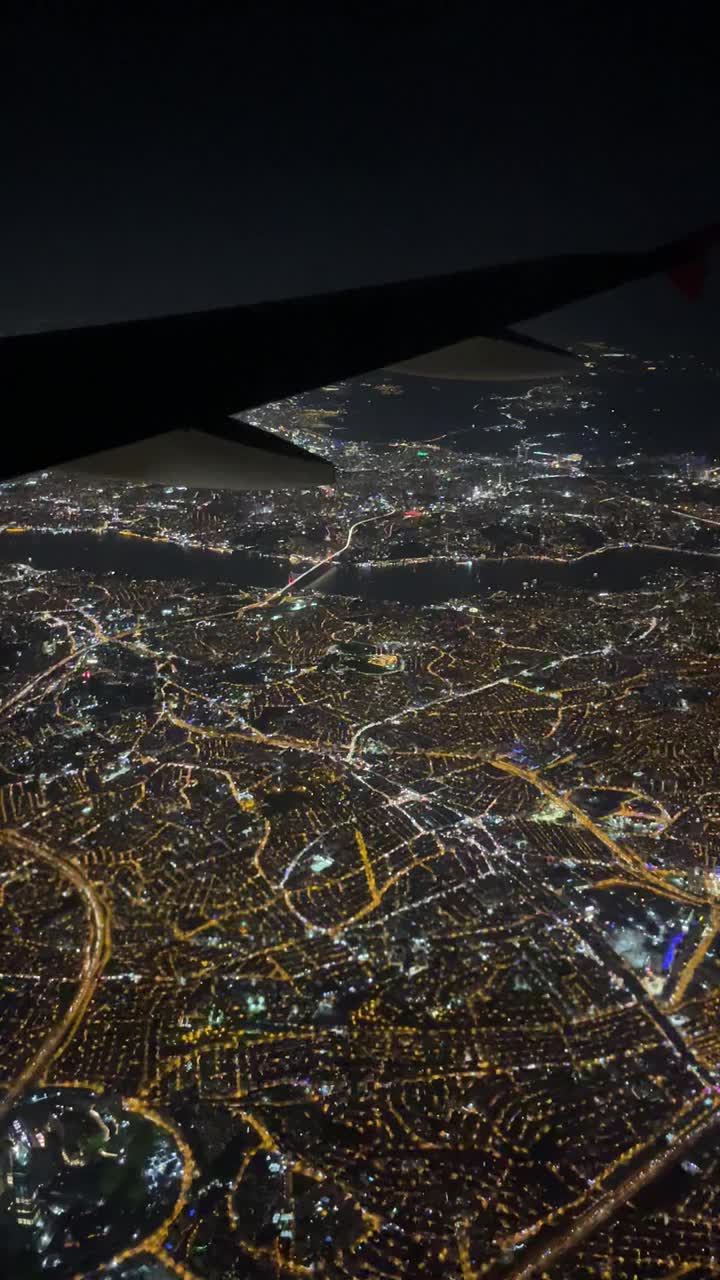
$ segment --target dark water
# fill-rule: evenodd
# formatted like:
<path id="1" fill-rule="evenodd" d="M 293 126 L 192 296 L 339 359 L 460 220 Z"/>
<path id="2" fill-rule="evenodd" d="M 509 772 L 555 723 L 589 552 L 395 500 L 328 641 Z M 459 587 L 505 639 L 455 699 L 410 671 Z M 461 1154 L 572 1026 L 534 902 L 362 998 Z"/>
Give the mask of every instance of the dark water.
<path id="1" fill-rule="evenodd" d="M 718 396 L 717 373 L 696 360 L 677 359 L 677 367 L 665 367 L 649 378 L 637 361 L 625 360 L 599 369 L 593 378 L 582 368 L 573 378 L 548 383 L 498 382 L 486 384 L 439 381 L 395 374 L 391 380 L 403 394 L 385 397 L 372 388 L 387 377 L 376 374 L 344 384 L 343 396 L 318 390 L 305 396 L 306 404 L 316 407 L 346 406 L 347 412 L 330 434 L 340 442 L 366 440 L 384 442 L 400 439 L 418 441 L 456 431 L 443 441 L 443 447 L 511 456 L 521 440 L 528 435 L 545 447 L 613 459 L 641 450 L 656 454 L 690 450 L 718 457 L 719 439 L 714 426 Z M 570 411 L 561 398 L 555 407 L 544 402 L 540 410 L 521 398 L 530 388 L 544 400 L 544 392 L 558 387 L 587 398 L 581 411 L 575 403 Z M 503 414 L 511 405 L 512 425 Z"/>
<path id="2" fill-rule="evenodd" d="M 412 566 L 362 568 L 344 564 L 328 567 L 306 581 L 307 586 L 324 593 L 355 596 L 374 601 L 390 600 L 418 606 L 497 591 L 556 591 L 563 588 L 616 592 L 656 585 L 665 574 L 688 578 L 709 571 L 720 572 L 720 557 L 680 552 L 629 548 L 611 550 L 570 564 L 530 559 L 476 560 L 470 565 L 442 561 Z M 189 580 L 205 586 L 223 583 L 246 587 L 274 587 L 288 583 L 290 563 L 243 551 L 226 554 L 184 548 L 111 534 L 74 533 L 62 534 L 28 533 L 24 534 L 0 534 L 0 563 L 27 563 L 38 569 L 75 569 L 98 575 L 113 573 L 134 579 Z"/>
<path id="3" fill-rule="evenodd" d="M 70 533 L 56 534 L 24 533 L 20 534 L 0 534 L 0 562 L 27 563 L 38 569 L 76 569 L 99 575 L 112 572 L 135 579 L 188 580 L 209 584 L 231 583 L 243 586 L 274 587 L 288 582 L 289 567 L 286 562 L 247 552 L 235 552 L 227 555 L 201 550 L 186 549 L 170 543 L 155 543 L 149 540 L 124 537 L 118 534 Z"/>
<path id="4" fill-rule="evenodd" d="M 720 572 L 720 557 L 629 548 L 609 551 L 571 564 L 527 559 L 476 560 L 470 565 L 443 562 L 410 566 L 365 569 L 339 564 L 319 580 L 317 589 L 344 595 L 357 595 L 369 600 L 393 600 L 410 604 L 427 604 L 503 590 L 511 592 L 540 592 L 571 588 L 613 592 L 632 590 L 655 584 L 661 575 L 671 572 L 684 577 L 710 571 Z"/>

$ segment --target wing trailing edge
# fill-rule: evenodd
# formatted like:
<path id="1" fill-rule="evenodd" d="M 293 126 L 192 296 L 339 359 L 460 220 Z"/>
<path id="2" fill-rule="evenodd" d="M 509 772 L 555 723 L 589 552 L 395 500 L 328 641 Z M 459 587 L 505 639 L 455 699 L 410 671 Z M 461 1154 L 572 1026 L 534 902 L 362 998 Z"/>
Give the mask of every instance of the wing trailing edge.
<path id="1" fill-rule="evenodd" d="M 235 491 L 274 489 L 294 489 L 335 484 L 335 468 L 322 457 L 300 448 L 281 438 L 242 423 L 233 424 L 216 430 L 174 430 L 83 456 L 68 463 L 71 472 L 100 479 L 137 483 L 171 485 L 194 489 L 221 489 Z"/>
<path id="2" fill-rule="evenodd" d="M 572 353 L 511 331 L 506 331 L 496 338 L 476 337 L 388 367 L 389 372 L 432 378 L 459 381 L 518 381 L 557 377 L 578 372 L 581 365 L 580 359 Z"/>

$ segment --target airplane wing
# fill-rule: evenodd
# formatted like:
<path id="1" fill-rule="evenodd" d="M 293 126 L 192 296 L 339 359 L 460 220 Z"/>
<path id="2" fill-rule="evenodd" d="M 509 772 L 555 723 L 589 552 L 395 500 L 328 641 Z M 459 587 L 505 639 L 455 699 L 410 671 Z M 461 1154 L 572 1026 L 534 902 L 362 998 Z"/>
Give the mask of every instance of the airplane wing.
<path id="1" fill-rule="evenodd" d="M 692 297 L 700 290 L 703 259 L 720 234 L 717 225 L 648 251 L 570 255 L 506 264 L 446 275 L 282 301 L 76 329 L 12 336 L 0 340 L 0 402 L 5 430 L 0 479 L 81 460 L 85 469 L 114 468 L 109 474 L 161 479 L 196 487 L 215 477 L 226 487 L 261 487 L 246 469 L 253 458 L 243 448 L 266 454 L 273 486 L 284 485 L 292 472 L 306 484 L 332 482 L 331 464 L 301 449 L 291 459 L 274 437 L 230 418 L 243 410 L 378 368 L 403 364 L 442 350 L 431 376 L 440 377 L 443 363 L 473 376 L 519 376 L 524 358 L 513 351 L 515 373 L 508 374 L 508 347 L 522 346 L 526 363 L 541 360 L 538 345 L 508 329 L 559 307 L 661 271 Z M 480 344 L 457 347 L 479 337 Z"/>
<path id="2" fill-rule="evenodd" d="M 110 477 L 127 481 L 191 487 L 233 490 L 293 489 L 335 484 L 334 467 L 322 457 L 295 445 L 283 437 L 227 417 L 213 426 L 205 423 L 203 430 L 181 429 L 163 432 L 126 444 L 105 449 L 73 459 L 67 466 L 75 473 L 99 478 Z"/>
<path id="3" fill-rule="evenodd" d="M 459 381 L 524 381 L 577 373 L 583 362 L 574 354 L 511 331 L 495 337 L 475 337 L 388 367 L 388 372 L 437 379 Z"/>

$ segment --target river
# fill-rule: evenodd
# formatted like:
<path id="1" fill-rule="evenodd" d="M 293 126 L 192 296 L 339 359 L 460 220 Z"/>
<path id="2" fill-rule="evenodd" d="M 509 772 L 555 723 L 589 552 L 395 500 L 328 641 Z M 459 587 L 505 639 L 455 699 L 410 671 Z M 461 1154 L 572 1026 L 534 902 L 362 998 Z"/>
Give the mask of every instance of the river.
<path id="1" fill-rule="evenodd" d="M 544 592 L 567 588 L 612 592 L 650 588 L 667 572 L 685 578 L 709 571 L 720 572 L 720 556 L 630 547 L 610 550 L 571 562 L 526 559 L 476 560 L 471 564 L 442 561 L 412 565 L 358 567 L 350 564 L 334 564 L 307 580 L 307 586 L 324 593 L 359 597 L 374 601 L 393 601 L 416 606 L 441 603 L 449 599 L 476 596 L 499 590 Z M 224 583 L 242 587 L 272 588 L 286 583 L 291 569 L 290 562 L 241 550 L 226 554 L 127 537 L 113 533 L 29 533 L 0 534 L 0 562 L 29 564 L 38 569 L 83 570 L 99 576 L 114 573 L 127 578 L 167 581 L 188 580 L 205 586 Z"/>

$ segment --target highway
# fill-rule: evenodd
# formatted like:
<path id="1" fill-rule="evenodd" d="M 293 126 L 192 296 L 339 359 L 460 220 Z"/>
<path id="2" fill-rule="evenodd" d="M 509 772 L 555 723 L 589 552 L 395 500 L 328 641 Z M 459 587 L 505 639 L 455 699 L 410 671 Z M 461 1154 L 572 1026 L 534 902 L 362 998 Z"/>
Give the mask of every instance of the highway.
<path id="1" fill-rule="evenodd" d="M 383 719 L 362 725 L 353 734 L 348 747 L 347 759 L 348 763 L 353 759 L 359 739 L 370 729 L 387 724 L 395 724 L 405 718 L 439 706 L 458 702 L 495 687 L 512 683 L 513 676 L 506 674 L 474 687 L 457 691 L 445 692 L 423 703 L 411 704 L 400 711 Z M 599 649 L 568 654 L 559 659 L 555 659 L 525 672 L 525 676 L 536 675 L 547 670 L 552 670 L 579 657 L 589 656 L 603 651 Z M 447 752 L 442 754 L 463 754 L 460 752 Z M 480 753 L 474 753 L 479 758 Z"/>
<path id="2" fill-rule="evenodd" d="M 61 1020 L 50 1030 L 32 1059 L 12 1083 L 0 1104 L 0 1125 L 19 1096 L 44 1074 L 51 1062 L 64 1051 L 80 1024 L 111 952 L 111 913 L 82 868 L 69 858 L 60 855 L 17 831 L 2 832 L 0 840 L 4 845 L 30 857 L 46 862 L 72 883 L 83 899 L 89 922 L 89 931 L 84 950 L 81 981 L 70 1005 Z M 138 1100 L 123 1099 L 123 1108 L 141 1115 L 170 1134 L 178 1149 L 182 1162 L 181 1182 L 175 1203 L 163 1222 L 141 1241 L 133 1244 L 99 1268 L 104 1271 L 138 1254 L 151 1253 L 167 1267 L 168 1261 L 163 1245 L 172 1224 L 186 1205 L 196 1169 L 190 1148 L 175 1125 Z M 185 1280 L 198 1280 L 189 1269 L 174 1263 L 171 1269 Z"/>
<path id="3" fill-rule="evenodd" d="M 504 756 L 490 758 L 488 763 L 498 770 L 512 774 L 531 784 L 560 808 L 573 815 L 578 822 L 608 848 L 621 865 L 632 873 L 634 878 L 653 887 L 657 886 L 667 894 L 667 885 L 663 878 L 649 871 L 641 858 L 631 850 L 620 845 L 564 793 L 555 789 L 540 776 L 539 770 L 523 768 Z M 672 886 L 672 898 L 696 906 L 707 906 L 706 897 Z"/>
<path id="4" fill-rule="evenodd" d="M 682 1157 L 685 1151 L 716 1126 L 720 1118 L 719 1104 L 713 1102 L 712 1108 L 702 1108 L 702 1113 L 696 1116 L 673 1141 L 645 1162 L 613 1190 L 607 1191 L 583 1211 L 563 1230 L 544 1245 L 538 1245 L 513 1269 L 503 1273 L 505 1280 L 530 1280 L 553 1265 L 567 1252 L 581 1244 L 583 1240 L 603 1224 L 644 1187 L 665 1172 Z"/>
<path id="5" fill-rule="evenodd" d="M 59 1022 L 50 1029 L 35 1054 L 11 1084 L 0 1104 L 0 1123 L 4 1120 L 17 1098 L 39 1078 L 44 1074 L 51 1061 L 61 1053 L 77 1030 L 96 988 L 98 980 L 110 956 L 111 944 L 111 920 L 110 911 L 81 867 L 70 859 L 62 856 L 17 831 L 9 830 L 2 833 L 0 839 L 5 846 L 48 864 L 71 882 L 83 899 L 89 923 L 89 931 L 84 950 L 80 983 L 68 1008 Z"/>
<path id="6" fill-rule="evenodd" d="M 9 697 L 0 706 L 0 716 L 2 716 L 32 693 L 33 689 L 49 676 L 76 660 L 79 662 L 94 646 L 90 644 L 79 650 L 74 649 L 71 653 L 62 658 L 30 679 L 24 686 Z"/>
<path id="7" fill-rule="evenodd" d="M 720 1121 L 720 1104 L 713 1098 L 712 1107 L 707 1107 L 704 1100 L 698 1101 L 693 1117 L 668 1146 L 661 1145 L 663 1138 L 656 1139 L 646 1160 L 614 1189 L 602 1193 L 599 1198 L 578 1213 L 568 1225 L 554 1232 L 545 1244 L 536 1243 L 515 1269 L 503 1273 L 505 1280 L 529 1280 L 556 1263 L 565 1253 L 574 1248 L 610 1218 L 640 1190 L 659 1176 L 680 1159 L 685 1151 Z M 655 879 L 631 850 L 621 847 L 566 795 L 556 790 L 540 776 L 539 771 L 521 767 L 505 757 L 495 757 L 488 761 L 493 767 L 523 779 L 567 812 L 572 814 L 580 824 L 597 838 L 642 881 L 651 882 Z M 687 1055 L 688 1049 L 679 1033 L 663 1011 L 657 1009 L 635 974 L 627 972 L 622 975 L 641 1004 L 648 1008 L 659 1030 L 678 1052 Z M 690 896 L 673 887 L 673 897 L 687 901 Z M 715 927 L 707 930 L 707 947 L 715 939 Z"/>
<path id="8" fill-rule="evenodd" d="M 53 851 L 18 831 L 6 830 L 0 837 L 5 846 L 47 863 L 72 883 L 84 901 L 89 923 L 89 932 L 84 951 L 81 981 L 70 1005 L 60 1021 L 48 1032 L 36 1053 L 10 1085 L 0 1105 L 0 1122 L 5 1118 L 19 1096 L 44 1074 L 51 1061 L 61 1053 L 75 1033 L 84 1015 L 110 954 L 111 946 L 111 911 L 83 870 L 76 862 Z M 362 525 L 385 520 L 399 512 L 388 511 L 356 520 L 350 526 L 343 544 L 300 574 L 291 582 L 239 610 L 238 616 L 250 609 L 265 608 L 293 591 L 311 575 L 331 564 L 350 547 L 356 532 Z M 73 661 L 78 661 L 94 646 L 88 645 L 82 650 L 76 650 L 34 677 L 0 706 L 0 715 L 18 705 L 43 680 Z"/>
<path id="9" fill-rule="evenodd" d="M 274 590 L 262 599 L 243 606 L 237 612 L 237 617 L 251 610 L 265 608 L 283 598 L 287 593 L 292 592 L 311 575 L 330 565 L 350 548 L 357 529 L 364 525 L 386 520 L 399 513 L 399 510 L 390 510 L 379 514 L 359 519 L 352 523 L 349 527 L 345 542 L 338 548 L 299 574 L 290 582 L 281 587 Z"/>

